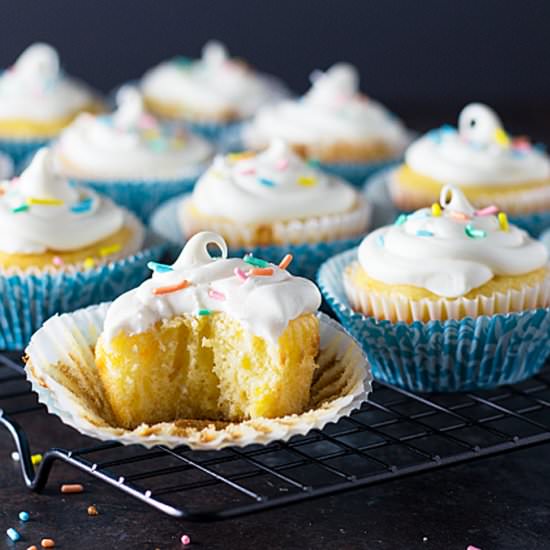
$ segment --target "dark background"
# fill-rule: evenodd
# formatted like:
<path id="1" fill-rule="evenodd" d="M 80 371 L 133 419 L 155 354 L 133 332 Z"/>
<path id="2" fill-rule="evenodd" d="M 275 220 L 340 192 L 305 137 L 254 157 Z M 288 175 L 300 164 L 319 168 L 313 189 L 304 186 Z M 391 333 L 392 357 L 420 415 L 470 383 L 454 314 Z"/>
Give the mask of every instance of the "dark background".
<path id="1" fill-rule="evenodd" d="M 425 110 L 437 111 L 453 121 L 458 110 L 469 100 L 484 100 L 514 117 L 520 111 L 524 123 L 538 131 L 543 112 L 550 104 L 550 2 L 543 0 L 508 1 L 504 0 L 381 0 L 375 1 L 343 0 L 0 0 L 0 66 L 10 65 L 24 47 L 36 40 L 48 41 L 58 48 L 65 68 L 105 91 L 128 79 L 138 77 L 149 67 L 175 54 L 198 55 L 203 44 L 211 37 L 225 42 L 232 52 L 266 71 L 281 76 L 299 93 L 307 89 L 309 72 L 342 60 L 356 64 L 361 72 L 363 89 L 415 123 Z"/>

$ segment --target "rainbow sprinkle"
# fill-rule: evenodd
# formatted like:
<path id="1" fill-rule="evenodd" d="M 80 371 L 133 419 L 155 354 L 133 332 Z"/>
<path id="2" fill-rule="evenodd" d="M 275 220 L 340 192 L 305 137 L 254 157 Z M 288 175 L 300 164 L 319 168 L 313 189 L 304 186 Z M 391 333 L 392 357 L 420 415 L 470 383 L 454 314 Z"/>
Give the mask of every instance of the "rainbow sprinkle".
<path id="1" fill-rule="evenodd" d="M 59 199 L 41 198 L 34 197 L 30 197 L 28 198 L 27 199 L 27 204 L 30 205 L 41 205 L 52 206 L 63 205 L 64 201 Z"/>
<path id="2" fill-rule="evenodd" d="M 43 455 L 39 453 L 35 454 L 34 453 L 31 457 L 31 463 L 36 466 L 37 465 L 41 463 L 43 459 Z"/>
<path id="3" fill-rule="evenodd" d="M 318 168 L 321 166 L 321 162 L 317 159 L 309 159 L 306 164 L 314 168 Z"/>
<path id="4" fill-rule="evenodd" d="M 485 216 L 495 215 L 498 211 L 498 207 L 494 205 L 492 205 L 475 211 L 475 215 L 480 217 Z"/>
<path id="5" fill-rule="evenodd" d="M 71 212 L 76 213 L 82 213 L 86 212 L 91 209 L 92 203 L 92 199 L 90 198 L 86 198 L 71 207 Z"/>
<path id="6" fill-rule="evenodd" d="M 192 59 L 186 56 L 181 55 L 173 58 L 172 63 L 180 68 L 186 68 L 193 63 Z"/>
<path id="7" fill-rule="evenodd" d="M 462 221 L 467 221 L 471 219 L 469 216 L 462 212 L 461 212 L 453 210 L 449 212 L 449 213 L 452 218 Z"/>
<path id="8" fill-rule="evenodd" d="M 279 268 L 283 270 L 287 269 L 287 268 L 290 264 L 292 262 L 293 258 L 292 254 L 286 254 L 283 258 L 279 264 Z"/>
<path id="9" fill-rule="evenodd" d="M 276 166 L 277 170 L 282 171 L 286 170 L 289 164 L 289 163 L 288 159 L 284 158 L 277 160 Z"/>
<path id="10" fill-rule="evenodd" d="M 99 249 L 99 255 L 103 257 L 111 255 L 116 253 L 120 251 L 121 249 L 121 245 L 116 243 L 115 244 L 108 246 L 103 247 Z"/>
<path id="11" fill-rule="evenodd" d="M 400 214 L 396 220 L 395 219 L 394 225 L 398 226 L 403 224 L 407 221 L 408 217 L 406 214 Z"/>
<path id="12" fill-rule="evenodd" d="M 222 293 L 214 289 L 210 288 L 208 291 L 208 296 L 212 298 L 213 299 L 220 301 L 224 301 L 226 300 L 226 296 Z"/>
<path id="13" fill-rule="evenodd" d="M 179 283 L 173 285 L 162 287 L 158 287 L 153 289 L 153 295 L 158 296 L 167 294 L 182 290 L 192 285 L 189 281 L 185 279 Z"/>
<path id="14" fill-rule="evenodd" d="M 243 151 L 245 152 L 235 153 L 231 153 L 227 155 L 228 160 L 232 162 L 238 162 L 238 161 L 254 157 L 257 154 L 253 151 Z"/>
<path id="15" fill-rule="evenodd" d="M 382 235 L 378 235 L 377 240 L 378 245 L 381 247 L 385 246 L 384 245 L 384 236 Z"/>
<path id="16" fill-rule="evenodd" d="M 251 166 L 247 167 L 244 167 L 238 172 L 242 175 L 253 175 L 257 172 L 256 171 L 255 167 Z"/>
<path id="17" fill-rule="evenodd" d="M 505 131 L 505 130 L 499 127 L 495 130 L 494 135 L 494 139 L 496 143 L 500 146 L 504 148 L 508 148 L 509 147 L 511 142 L 510 138 L 506 132 Z"/>
<path id="18" fill-rule="evenodd" d="M 149 147 L 155 152 L 161 153 L 162 152 L 166 151 L 168 147 L 168 143 L 167 140 L 161 137 L 157 137 L 149 141 Z"/>
<path id="19" fill-rule="evenodd" d="M 482 238 L 486 237 L 486 232 L 483 230 L 474 228 L 471 224 L 467 224 L 464 230 L 466 235 L 470 238 L 479 239 L 477 238 Z"/>
<path id="20" fill-rule="evenodd" d="M 256 258 L 250 253 L 248 253 L 243 257 L 243 261 L 252 266 L 260 268 L 265 268 L 269 266 L 269 262 L 266 261 L 262 259 Z"/>
<path id="21" fill-rule="evenodd" d="M 440 217 L 442 213 L 442 211 L 440 205 L 437 203 L 433 203 L 431 207 L 432 215 L 434 217 Z"/>
<path id="22" fill-rule="evenodd" d="M 151 261 L 147 263 L 147 265 L 148 269 L 152 270 L 152 271 L 161 273 L 173 271 L 173 267 L 169 265 L 156 262 L 152 261 Z"/>
<path id="23" fill-rule="evenodd" d="M 11 209 L 12 213 L 17 213 L 24 212 L 28 210 L 29 210 L 29 206 L 27 204 L 23 204 L 19 206 Z"/>
<path id="24" fill-rule="evenodd" d="M 299 185 L 303 186 L 308 187 L 316 185 L 317 181 L 315 177 L 311 176 L 300 176 L 297 181 Z"/>
<path id="25" fill-rule="evenodd" d="M 244 282 L 245 281 L 248 279 L 248 275 L 242 270 L 239 268 L 235 268 L 234 271 L 235 276 Z"/>
<path id="26" fill-rule="evenodd" d="M 274 271 L 273 268 L 252 268 L 249 273 L 252 276 L 272 276 Z"/>
<path id="27" fill-rule="evenodd" d="M 197 313 L 200 316 L 206 316 L 211 314 L 212 313 L 211 310 L 207 309 L 199 309 Z"/>
<path id="28" fill-rule="evenodd" d="M 505 232 L 509 230 L 509 224 L 507 215 L 503 212 L 499 212 L 498 217 L 499 224 L 502 231 L 506 231 Z"/>
<path id="29" fill-rule="evenodd" d="M 91 257 L 88 257 L 84 260 L 83 265 L 85 269 L 92 269 L 96 264 L 95 260 Z"/>
<path id="30" fill-rule="evenodd" d="M 430 237 L 434 236 L 434 233 L 428 230 L 417 230 L 416 235 L 422 237 Z"/>
<path id="31" fill-rule="evenodd" d="M 263 185 L 268 187 L 272 187 L 276 184 L 273 181 L 273 180 L 267 178 L 261 177 L 257 180 Z"/>
<path id="32" fill-rule="evenodd" d="M 63 262 L 62 258 L 58 256 L 54 256 L 52 259 L 52 263 L 57 266 L 59 266 L 63 265 L 64 262 Z"/>

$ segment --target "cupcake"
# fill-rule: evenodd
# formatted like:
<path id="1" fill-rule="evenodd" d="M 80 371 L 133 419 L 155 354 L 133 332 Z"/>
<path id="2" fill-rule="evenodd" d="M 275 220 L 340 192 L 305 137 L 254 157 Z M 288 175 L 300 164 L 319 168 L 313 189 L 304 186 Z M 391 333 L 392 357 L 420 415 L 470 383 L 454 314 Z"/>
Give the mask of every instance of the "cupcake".
<path id="1" fill-rule="evenodd" d="M 474 103 L 464 108 L 460 114 L 457 128 L 447 125 L 431 131 L 413 143 L 406 151 L 405 163 L 390 176 L 389 187 L 394 202 L 402 211 L 411 211 L 428 205 L 436 200 L 443 186 L 448 184 L 457 185 L 476 208 L 489 204 L 507 211 L 515 223 L 535 233 L 541 232 L 545 224 L 550 226 L 550 159 L 542 148 L 532 145 L 526 137 L 511 138 L 505 131 L 497 115 L 486 105 Z"/>
<path id="2" fill-rule="evenodd" d="M 142 98 L 138 90 L 132 87 L 122 87 L 117 94 L 118 109 L 112 114 L 95 116 L 86 113 L 81 115 L 63 132 L 53 148 L 53 152 L 57 170 L 62 174 L 74 180 L 88 184 L 138 214 L 142 219 L 146 219 L 150 212 L 163 201 L 190 190 L 212 156 L 212 146 L 205 140 L 188 132 L 163 123 L 145 111 Z"/>
<path id="3" fill-rule="evenodd" d="M 85 433 L 129 443 L 186 445 L 215 448 L 287 438 L 333 421 L 354 408 L 364 399 L 369 386 L 365 364 L 355 344 L 335 323 L 316 313 L 322 298 L 313 282 L 291 275 L 285 268 L 272 264 L 259 269 L 238 258 L 228 258 L 226 242 L 218 234 L 203 232 L 191 238 L 173 265 L 152 263 L 153 277 L 106 305 L 82 310 L 47 322 L 32 340 L 27 350 L 27 373 L 39 395 L 56 414 Z M 217 246 L 222 257 L 210 257 L 208 246 Z M 71 339 L 66 339 L 66 327 L 70 327 Z M 43 349 L 54 349 L 54 353 L 44 354 Z"/>
<path id="4" fill-rule="evenodd" d="M 508 223 L 506 215 L 493 207 L 476 210 L 458 187 L 446 186 L 442 189 L 440 202 L 409 215 L 401 215 L 394 225 L 381 228 L 369 234 L 359 248 L 327 262 L 320 271 L 319 280 L 329 302 L 354 335 L 362 341 L 378 377 L 385 381 L 421 391 L 455 391 L 515 382 L 533 374 L 541 368 L 549 352 L 548 337 L 550 326 L 550 270 L 547 251 L 542 243 L 533 239 L 524 231 Z"/>
<path id="5" fill-rule="evenodd" d="M 141 80 L 141 88 L 148 108 L 154 113 L 170 120 L 182 121 L 208 138 L 217 138 L 223 130 L 252 116 L 261 107 L 287 96 L 286 87 L 276 78 L 257 72 L 241 59 L 230 58 L 226 49 L 220 42 L 210 41 L 203 47 L 202 58 L 196 60 L 181 56 L 162 63 L 148 71 Z"/>
<path id="6" fill-rule="evenodd" d="M 48 317 L 54 313 L 69 310 L 102 300 L 110 299 L 145 277 L 147 260 L 156 258 L 161 251 L 149 248 L 141 254 L 145 236 L 144 228 L 133 215 L 87 188 L 74 186 L 53 171 L 51 153 L 46 147 L 37 152 L 28 168 L 19 177 L 2 183 L 0 201 L 0 307 L 3 321 L 0 327 L 0 348 L 21 349 L 35 329 Z"/>
<path id="7" fill-rule="evenodd" d="M 0 76 L 0 150 L 10 155 L 15 163 L 20 162 L 54 137 L 81 112 L 86 111 L 98 112 L 103 107 L 97 93 L 80 81 L 68 76 L 62 71 L 57 51 L 47 44 L 35 43 L 26 49 L 12 66 L 5 70 Z"/>
<path id="8" fill-rule="evenodd" d="M 1 153 L 0 154 L 0 181 L 6 180 L 12 176 L 14 172 L 14 166 L 12 161 L 10 157 Z"/>
<path id="9" fill-rule="evenodd" d="M 321 261 L 333 254 L 357 243 L 367 228 L 369 217 L 369 207 L 360 192 L 338 177 L 325 173 L 303 161 L 282 140 L 274 140 L 268 149 L 258 154 L 251 152 L 218 156 L 209 170 L 199 179 L 193 192 L 179 200 L 176 213 L 181 227 L 175 239 L 163 228 L 162 219 L 153 220 L 153 227 L 163 235 L 177 241 L 204 230 L 214 231 L 222 235 L 234 253 L 248 251 L 272 261 L 278 261 L 289 252 L 295 257 L 294 272 L 312 277 Z"/>
<path id="10" fill-rule="evenodd" d="M 359 89 L 359 77 L 357 71 L 351 64 L 338 63 L 324 73 L 317 71 L 311 76 L 312 86 L 302 98 L 286 100 L 274 105 L 261 108 L 252 121 L 243 128 L 242 140 L 245 147 L 262 150 L 273 138 L 285 139 L 299 155 L 310 161 L 321 164 L 329 170 L 346 178 L 354 184 L 362 184 L 367 176 L 377 169 L 399 159 L 408 140 L 406 130 L 402 123 L 379 103 L 361 93 Z"/>

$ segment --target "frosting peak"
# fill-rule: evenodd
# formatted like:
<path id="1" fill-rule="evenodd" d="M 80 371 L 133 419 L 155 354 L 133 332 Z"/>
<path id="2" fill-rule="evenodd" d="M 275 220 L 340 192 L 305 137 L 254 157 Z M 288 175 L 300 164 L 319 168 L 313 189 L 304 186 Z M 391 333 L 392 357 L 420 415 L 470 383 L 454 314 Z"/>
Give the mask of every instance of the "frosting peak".
<path id="1" fill-rule="evenodd" d="M 402 214 L 394 225 L 381 228 L 368 235 L 360 245 L 358 255 L 360 264 L 370 277 L 388 284 L 417 286 L 428 290 L 437 295 L 450 298 L 461 296 L 486 283 L 498 275 L 507 276 L 522 275 L 543 267 L 548 263 L 548 254 L 543 244 L 533 239 L 524 231 L 509 224 L 506 215 L 493 206 L 476 211 L 459 188 L 452 186 L 447 186 L 442 189 L 440 203 L 417 211 L 407 216 Z"/>
<path id="2" fill-rule="evenodd" d="M 123 329 L 131 334 L 142 332 L 159 321 L 183 314 L 208 315 L 213 312 L 223 312 L 238 320 L 254 334 L 276 342 L 290 321 L 303 314 L 316 312 L 321 302 L 320 292 L 310 280 L 292 276 L 286 269 L 247 255 L 243 258 L 227 258 L 227 247 L 222 237 L 212 232 L 201 232 L 188 241 L 178 259 L 172 266 L 152 263 L 153 276 L 137 288 L 122 295 L 113 302 L 107 313 L 104 327 L 106 344 Z M 209 243 L 221 248 L 222 256 L 218 258 L 210 257 L 207 250 Z M 261 264 L 262 269 L 254 269 Z"/>
<path id="3" fill-rule="evenodd" d="M 117 110 L 112 115 L 114 125 L 118 128 L 125 128 L 125 129 L 137 127 L 140 121 L 145 114 L 144 104 L 143 99 L 138 89 L 132 86 L 127 85 L 120 88 L 116 95 Z"/>
<path id="4" fill-rule="evenodd" d="M 223 65 L 229 58 L 228 52 L 226 47 L 219 41 L 211 40 L 205 44 L 202 50 L 202 59 L 205 65 L 213 68 L 217 68 Z"/>
<path id="5" fill-rule="evenodd" d="M 325 72 L 317 71 L 312 74 L 311 78 L 312 84 L 311 88 L 304 97 L 304 100 L 323 105 L 331 105 L 338 104 L 346 100 L 351 100 L 355 95 L 359 93 L 359 75 L 357 69 L 350 64 L 346 63 L 339 63 L 334 65 Z"/>
<path id="6" fill-rule="evenodd" d="M 59 74 L 60 68 L 59 57 L 56 50 L 48 44 L 42 43 L 35 43 L 27 48 L 19 57 L 16 61 L 12 69 L 13 79 L 20 79 L 35 84 L 41 84 L 54 83 Z"/>

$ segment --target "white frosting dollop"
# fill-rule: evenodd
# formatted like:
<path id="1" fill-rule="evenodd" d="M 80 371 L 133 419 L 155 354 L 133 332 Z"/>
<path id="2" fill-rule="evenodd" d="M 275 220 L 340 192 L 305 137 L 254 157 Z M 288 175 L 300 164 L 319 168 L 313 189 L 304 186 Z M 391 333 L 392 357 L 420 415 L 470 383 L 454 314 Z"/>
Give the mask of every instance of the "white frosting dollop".
<path id="1" fill-rule="evenodd" d="M 280 140 L 274 140 L 268 149 L 258 154 L 233 154 L 216 157 L 212 166 L 198 181 L 193 192 L 192 199 L 193 205 L 204 215 L 227 218 L 234 221 L 248 223 L 283 221 L 345 212 L 352 209 L 358 201 L 357 193 L 350 185 L 335 176 L 322 172 L 306 163 L 290 149 L 286 143 Z"/>
<path id="2" fill-rule="evenodd" d="M 97 101 L 93 91 L 83 83 L 64 74 L 60 67 L 58 52 L 52 47 L 43 43 L 35 43 L 27 48 L 19 57 L 15 63 L 0 75 L 0 119 L 16 119 L 33 120 L 41 122 L 54 121 L 71 115 Z"/>
<path id="3" fill-rule="evenodd" d="M 213 151 L 212 146 L 205 140 L 172 125 L 164 124 L 144 110 L 143 100 L 139 91 L 133 87 L 127 86 L 120 89 L 117 95 L 118 108 L 113 114 L 96 116 L 85 113 L 81 114 L 70 126 L 63 131 L 54 149 L 55 158 L 61 172 L 73 175 L 85 174 L 95 178 L 124 178 L 141 179 L 154 178 L 170 180 L 198 175 L 204 168 L 204 164 L 211 158 Z"/>
<path id="4" fill-rule="evenodd" d="M 20 176 L 2 184 L 3 194 L 0 198 L 0 251 L 10 254 L 40 254 L 49 250 L 62 251 L 71 251 L 90 245 L 118 231 L 124 223 L 124 213 L 109 200 L 97 194 L 90 189 L 72 187 L 69 182 L 54 172 L 50 150 L 44 147 L 37 152 L 28 168 Z"/>
<path id="5" fill-rule="evenodd" d="M 177 315 L 216 312 L 223 312 L 238 320 L 254 334 L 276 343 L 290 321 L 306 313 L 313 313 L 319 308 L 321 301 L 320 293 L 314 283 L 306 279 L 292 276 L 289 272 L 269 263 L 269 268 L 273 270 L 272 275 L 246 275 L 253 266 L 239 258 L 227 258 L 227 246 L 222 237 L 213 232 L 201 232 L 192 237 L 185 246 L 180 256 L 172 266 L 159 266 L 164 269 L 154 271 L 153 276 L 138 287 L 122 295 L 113 302 L 106 315 L 104 327 L 104 336 L 106 344 L 122 330 L 130 334 L 141 333 L 160 320 L 169 319 Z M 188 287 L 159 295 L 154 293 L 160 290 L 178 285 L 187 280 Z M 222 254 L 220 258 L 212 258 L 208 252 L 207 245 L 217 245 Z M 235 270 L 239 270 L 248 278 L 244 280 L 235 274 Z"/>
<path id="6" fill-rule="evenodd" d="M 325 72 L 317 71 L 312 75 L 312 87 L 303 97 L 286 101 L 260 109 L 254 118 L 244 131 L 244 141 L 252 147 L 263 147 L 273 138 L 282 138 L 293 144 L 313 144 L 328 145 L 341 142 L 354 144 L 372 141 L 380 141 L 399 152 L 403 149 L 407 141 L 406 131 L 403 125 L 379 103 L 361 94 L 359 90 L 359 77 L 357 71 L 351 64 L 338 63 Z"/>
<path id="7" fill-rule="evenodd" d="M 465 107 L 459 117 L 458 130 L 451 126 L 446 125 L 423 136 L 409 147 L 405 156 L 406 163 L 413 171 L 443 182 L 458 185 L 508 185 L 550 179 L 550 158 L 524 139 L 510 140 L 495 112 L 487 106 L 479 103 L 474 103 Z"/>
<path id="8" fill-rule="evenodd" d="M 431 208 L 424 208 L 408 216 L 402 215 L 394 225 L 383 227 L 369 234 L 359 246 L 358 259 L 365 272 L 372 278 L 391 285 L 410 285 L 426 289 L 437 295 L 450 298 L 461 296 L 491 280 L 496 275 L 509 276 L 525 274 L 545 266 L 548 261 L 548 254 L 543 244 L 533 239 L 524 231 L 491 213 L 497 209 L 475 211 L 458 187 L 447 186 L 442 189 L 440 205 L 441 214 L 436 216 Z"/>
<path id="9" fill-rule="evenodd" d="M 201 59 L 193 60 L 183 57 L 162 63 L 145 74 L 142 80 L 141 87 L 145 96 L 158 101 L 179 106 L 186 111 L 191 111 L 209 116 L 216 117 L 227 112 L 237 113 L 239 119 L 249 117 L 262 105 L 278 100 L 286 94 L 286 90 L 275 78 L 260 74 L 247 67 L 240 61 L 229 58 L 226 48 L 220 42 L 210 41 L 204 46 Z"/>

